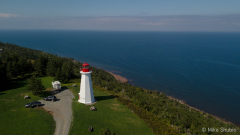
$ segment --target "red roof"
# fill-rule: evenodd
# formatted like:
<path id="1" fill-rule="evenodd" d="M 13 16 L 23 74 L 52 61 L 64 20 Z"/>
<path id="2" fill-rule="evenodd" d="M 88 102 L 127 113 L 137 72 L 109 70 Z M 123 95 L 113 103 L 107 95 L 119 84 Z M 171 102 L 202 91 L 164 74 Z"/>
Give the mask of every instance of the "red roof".
<path id="1" fill-rule="evenodd" d="M 90 65 L 85 62 L 82 66 L 88 66 Z"/>

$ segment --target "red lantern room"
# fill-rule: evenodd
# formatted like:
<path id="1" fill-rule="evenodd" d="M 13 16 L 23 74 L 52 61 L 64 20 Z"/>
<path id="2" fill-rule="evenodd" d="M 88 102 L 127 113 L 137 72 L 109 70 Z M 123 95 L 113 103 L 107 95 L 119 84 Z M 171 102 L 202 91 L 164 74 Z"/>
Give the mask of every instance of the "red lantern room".
<path id="1" fill-rule="evenodd" d="M 89 72 L 89 64 L 88 64 L 85 62 L 82 66 L 82 71 L 85 72 Z"/>

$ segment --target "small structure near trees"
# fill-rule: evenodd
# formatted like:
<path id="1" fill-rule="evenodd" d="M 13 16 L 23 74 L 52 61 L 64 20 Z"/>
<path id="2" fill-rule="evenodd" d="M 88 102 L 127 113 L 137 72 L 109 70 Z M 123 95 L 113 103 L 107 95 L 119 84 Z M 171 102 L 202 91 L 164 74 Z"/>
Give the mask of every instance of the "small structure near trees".
<path id="1" fill-rule="evenodd" d="M 89 126 L 89 130 L 88 128 L 89 132 L 93 132 L 93 127 Z"/>
<path id="2" fill-rule="evenodd" d="M 90 109 L 92 111 L 96 111 L 97 109 L 93 106 L 91 106 Z"/>
<path id="3" fill-rule="evenodd" d="M 27 94 L 26 96 L 25 94 L 24 99 L 30 99 L 31 97 L 30 98 Z"/>

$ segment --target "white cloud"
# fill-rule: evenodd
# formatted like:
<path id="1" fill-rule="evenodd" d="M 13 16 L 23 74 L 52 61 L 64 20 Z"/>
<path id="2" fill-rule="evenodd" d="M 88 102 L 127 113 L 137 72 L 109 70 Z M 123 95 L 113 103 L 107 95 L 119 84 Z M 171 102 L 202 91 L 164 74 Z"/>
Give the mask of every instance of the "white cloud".
<path id="1" fill-rule="evenodd" d="M 143 22 L 139 24 L 146 25 L 156 26 L 161 25 L 165 25 L 165 23 L 155 22 Z"/>
<path id="2" fill-rule="evenodd" d="M 8 14 L 0 13 L 0 17 L 8 18 L 11 17 L 26 17 L 24 16 L 12 14 Z"/>
<path id="3" fill-rule="evenodd" d="M 144 19 L 133 17 L 98 17 L 94 18 L 90 18 L 95 20 L 98 21 L 105 21 L 108 22 L 106 21 L 111 22 L 132 22 L 143 21 Z"/>
<path id="4" fill-rule="evenodd" d="M 240 14 L 236 15 L 224 15 L 212 16 L 196 15 L 162 16 L 113 16 L 93 17 L 83 16 L 71 17 L 65 16 L 67 17 L 53 17 L 47 18 L 27 17 L 16 15 L 8 14 L 8 15 L 0 13 L 0 29 L 58 29 L 91 30 L 106 30 L 135 31 L 240 31 Z M 7 17 L 13 18 L 11 19 L 4 19 Z"/>

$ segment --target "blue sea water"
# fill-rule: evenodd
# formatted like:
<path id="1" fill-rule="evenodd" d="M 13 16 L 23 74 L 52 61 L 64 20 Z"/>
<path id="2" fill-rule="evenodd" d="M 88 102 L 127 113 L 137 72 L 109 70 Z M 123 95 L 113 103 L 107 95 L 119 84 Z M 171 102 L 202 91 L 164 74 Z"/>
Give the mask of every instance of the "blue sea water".
<path id="1" fill-rule="evenodd" d="M 0 30 L 0 42 L 15 44 L 21 46 L 40 50 L 60 56 L 69 57 L 73 58 L 82 62 L 86 62 L 93 66 L 104 69 L 108 71 L 117 71 L 117 73 L 131 80 L 130 83 L 147 89 L 158 90 L 166 93 L 166 94 L 185 101 L 189 105 L 205 111 L 240 125 L 240 33 L 214 33 L 192 32 L 118 32 L 96 31 L 79 31 L 57 30 Z"/>

